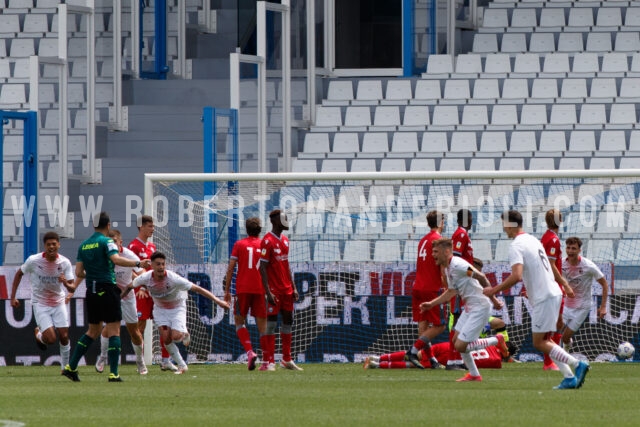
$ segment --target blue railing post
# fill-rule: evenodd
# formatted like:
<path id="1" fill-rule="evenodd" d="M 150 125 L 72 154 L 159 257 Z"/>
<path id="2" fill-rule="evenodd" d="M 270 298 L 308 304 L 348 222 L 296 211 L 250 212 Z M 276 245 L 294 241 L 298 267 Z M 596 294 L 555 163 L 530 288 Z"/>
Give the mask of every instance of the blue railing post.
<path id="1" fill-rule="evenodd" d="M 415 19 L 414 6 L 414 0 L 403 0 L 402 7 L 402 28 L 403 35 L 402 39 L 403 53 L 403 77 L 412 77 L 414 70 L 414 23 Z"/>

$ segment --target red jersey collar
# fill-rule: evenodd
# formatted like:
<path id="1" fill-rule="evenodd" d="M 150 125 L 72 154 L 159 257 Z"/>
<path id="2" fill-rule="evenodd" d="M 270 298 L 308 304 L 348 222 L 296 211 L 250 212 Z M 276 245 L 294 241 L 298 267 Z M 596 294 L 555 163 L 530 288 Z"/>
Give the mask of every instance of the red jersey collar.
<path id="1" fill-rule="evenodd" d="M 42 252 L 42 257 L 44 258 L 48 257 L 45 255 L 48 253 L 45 251 Z M 60 255 L 59 253 L 57 254 L 56 255 L 56 259 L 58 259 Z"/>

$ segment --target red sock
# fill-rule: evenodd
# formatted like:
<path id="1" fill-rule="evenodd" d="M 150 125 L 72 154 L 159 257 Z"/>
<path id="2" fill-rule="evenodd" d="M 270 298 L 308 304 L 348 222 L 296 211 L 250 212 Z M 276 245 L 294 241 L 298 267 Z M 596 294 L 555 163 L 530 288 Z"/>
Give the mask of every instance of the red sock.
<path id="1" fill-rule="evenodd" d="M 236 330 L 236 333 L 246 353 L 247 352 L 252 351 L 252 346 L 251 342 L 250 335 L 247 328 L 246 327 L 242 327 L 242 328 Z"/>
<path id="2" fill-rule="evenodd" d="M 379 367 L 381 369 L 407 369 L 406 362 L 402 361 L 403 362 L 397 361 L 393 361 L 395 362 L 380 362 Z"/>
<path id="3" fill-rule="evenodd" d="M 455 333 L 454 331 L 450 331 L 449 338 L 449 346 L 448 357 L 448 361 L 460 361 L 462 360 L 461 356 L 459 352 L 455 350 L 453 339 Z"/>
<path id="4" fill-rule="evenodd" d="M 270 358 L 269 361 L 271 363 L 275 363 L 275 351 L 276 339 L 275 334 L 270 334 L 272 335 L 268 335 L 269 339 Z"/>
<path id="5" fill-rule="evenodd" d="M 282 345 L 283 359 L 286 363 L 287 362 L 291 360 L 291 352 L 292 334 L 290 333 L 282 333 L 280 334 Z"/>
<path id="6" fill-rule="evenodd" d="M 270 356 L 269 352 L 270 348 L 269 343 L 269 336 L 267 335 L 263 335 L 261 336 L 260 337 L 260 346 L 262 350 L 262 361 L 265 362 L 269 362 Z"/>
<path id="7" fill-rule="evenodd" d="M 558 332 L 554 332 L 552 336 L 552 340 L 557 344 L 560 345 L 560 343 L 562 339 L 562 334 Z"/>
<path id="8" fill-rule="evenodd" d="M 161 356 L 163 359 L 171 357 L 165 346 L 164 342 L 161 340 L 160 339 L 161 349 Z"/>

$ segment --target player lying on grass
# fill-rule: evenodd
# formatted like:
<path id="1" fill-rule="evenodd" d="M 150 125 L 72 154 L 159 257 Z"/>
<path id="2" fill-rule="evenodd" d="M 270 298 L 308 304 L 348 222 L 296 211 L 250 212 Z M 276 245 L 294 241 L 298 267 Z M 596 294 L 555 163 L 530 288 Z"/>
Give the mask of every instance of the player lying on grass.
<path id="1" fill-rule="evenodd" d="M 178 363 L 178 370 L 174 373 L 179 374 L 185 373 L 188 368 L 175 343 L 180 341 L 187 347 L 190 343 L 190 336 L 187 330 L 186 307 L 187 291 L 193 291 L 211 300 L 221 307 L 228 309 L 229 304 L 205 289 L 193 283 L 174 272 L 165 268 L 166 257 L 163 253 L 155 252 L 151 257 L 151 264 L 152 270 L 144 273 L 134 279 L 133 283 L 129 285 L 122 295 L 125 296 L 134 288 L 145 285 L 154 301 L 153 315 L 154 321 L 158 326 L 160 333 L 160 337 L 163 341 L 173 360 Z"/>

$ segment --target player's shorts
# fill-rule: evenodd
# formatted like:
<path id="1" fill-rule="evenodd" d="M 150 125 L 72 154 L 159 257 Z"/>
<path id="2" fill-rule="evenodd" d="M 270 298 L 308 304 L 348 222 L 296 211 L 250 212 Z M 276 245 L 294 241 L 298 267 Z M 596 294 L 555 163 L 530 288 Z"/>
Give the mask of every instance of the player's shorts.
<path id="1" fill-rule="evenodd" d="M 468 343 L 478 339 L 491 314 L 491 305 L 487 305 L 484 307 L 475 307 L 471 310 L 464 309 L 455 325 L 455 329 L 458 333 L 457 339 Z"/>
<path id="2" fill-rule="evenodd" d="M 444 305 L 439 305 L 425 312 L 420 312 L 420 304 L 437 298 L 441 293 L 441 291 L 414 291 L 412 293 L 412 304 L 413 320 L 417 322 L 425 321 L 430 324 L 435 325 L 445 325 L 447 316 Z"/>
<path id="3" fill-rule="evenodd" d="M 557 327 L 557 320 L 562 299 L 562 295 L 558 295 L 556 296 L 550 297 L 536 304 L 532 309 L 531 315 L 532 329 L 532 333 L 546 333 L 556 331 Z"/>
<path id="4" fill-rule="evenodd" d="M 274 298 L 276 299 L 276 305 L 267 304 L 267 316 L 277 316 L 281 310 L 284 311 L 293 312 L 294 308 L 294 293 L 290 294 L 274 294 Z"/>
<path id="5" fill-rule="evenodd" d="M 166 326 L 175 331 L 178 331 L 184 333 L 188 332 L 186 318 L 186 304 L 183 304 L 177 307 L 169 309 L 155 306 L 153 310 L 153 314 L 154 322 L 158 327 L 162 326 Z"/>
<path id="6" fill-rule="evenodd" d="M 69 328 L 69 318 L 67 308 L 65 304 L 61 304 L 56 306 L 48 306 L 37 303 L 32 303 L 36 323 L 42 332 L 43 332 L 51 327 L 60 328 Z"/>
<path id="7" fill-rule="evenodd" d="M 87 316 L 89 324 L 98 324 L 102 322 L 108 323 L 119 322 L 122 320 L 122 315 L 120 301 L 121 290 L 114 284 L 104 283 L 96 283 L 95 286 L 87 285 L 86 297 L 85 297 Z"/>
<path id="8" fill-rule="evenodd" d="M 145 288 L 143 292 L 146 292 L 148 297 L 144 298 L 138 298 L 137 293 L 141 291 L 141 288 L 133 290 L 136 292 L 136 297 L 137 316 L 138 320 L 146 320 L 153 319 L 153 308 L 154 306 L 152 297 L 148 293 L 148 292 Z"/>
<path id="9" fill-rule="evenodd" d="M 251 315 L 256 318 L 267 318 L 266 298 L 264 294 L 244 293 L 240 293 L 235 297 L 234 308 L 234 315 L 246 318 L 248 313 L 251 312 Z"/>
<path id="10" fill-rule="evenodd" d="M 138 320 L 138 315 L 136 303 L 136 299 L 133 297 L 121 300 L 121 304 L 122 318 L 126 324 L 137 324 Z"/>
<path id="11" fill-rule="evenodd" d="M 577 331 L 584 322 L 588 316 L 590 312 L 590 307 L 586 308 L 573 308 L 565 307 L 562 316 L 564 324 L 570 329 L 575 332 Z"/>

